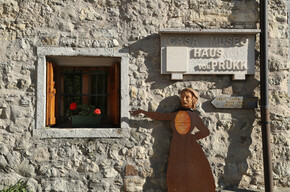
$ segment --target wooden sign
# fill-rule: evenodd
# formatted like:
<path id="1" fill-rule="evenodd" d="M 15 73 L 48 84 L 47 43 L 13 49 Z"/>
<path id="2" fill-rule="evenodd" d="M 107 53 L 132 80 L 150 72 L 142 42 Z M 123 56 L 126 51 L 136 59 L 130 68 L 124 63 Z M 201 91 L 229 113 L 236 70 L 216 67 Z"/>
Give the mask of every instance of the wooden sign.
<path id="1" fill-rule="evenodd" d="M 238 96 L 236 97 L 218 97 L 214 99 L 211 103 L 217 108 L 257 108 L 257 98 L 255 97 L 246 97 Z"/>
<path id="2" fill-rule="evenodd" d="M 175 125 L 176 129 L 179 134 L 183 135 L 187 134 L 190 129 L 191 124 L 191 120 L 190 117 L 186 111 L 179 111 L 176 116 L 175 121 Z"/>

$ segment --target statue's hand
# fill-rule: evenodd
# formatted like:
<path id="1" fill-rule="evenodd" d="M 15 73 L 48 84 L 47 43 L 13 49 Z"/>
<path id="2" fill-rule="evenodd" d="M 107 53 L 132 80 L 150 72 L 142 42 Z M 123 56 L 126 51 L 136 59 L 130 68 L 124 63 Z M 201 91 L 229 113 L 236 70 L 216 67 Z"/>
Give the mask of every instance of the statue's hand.
<path id="1" fill-rule="evenodd" d="M 130 111 L 131 115 L 136 116 L 140 114 L 140 112 L 141 114 L 143 110 L 139 109 L 138 110 L 134 110 Z"/>

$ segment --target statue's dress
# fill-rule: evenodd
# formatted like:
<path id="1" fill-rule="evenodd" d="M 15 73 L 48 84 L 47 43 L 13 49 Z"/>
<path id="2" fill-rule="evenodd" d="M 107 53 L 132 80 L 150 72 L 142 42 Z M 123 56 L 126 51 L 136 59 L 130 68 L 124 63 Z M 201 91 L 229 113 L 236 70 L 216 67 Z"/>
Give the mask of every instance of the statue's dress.
<path id="1" fill-rule="evenodd" d="M 167 171 L 167 184 L 168 192 L 215 192 L 215 185 L 214 180 L 209 163 L 202 149 L 195 139 L 203 138 L 209 135 L 208 129 L 203 123 L 200 117 L 195 113 L 191 111 L 186 111 L 190 118 L 189 122 L 191 122 L 189 131 L 185 134 L 181 134 L 177 131 L 174 117 L 171 121 L 171 125 L 173 132 L 172 140 L 171 142 L 169 159 Z M 191 133 L 195 126 L 199 131 L 194 137 Z"/>

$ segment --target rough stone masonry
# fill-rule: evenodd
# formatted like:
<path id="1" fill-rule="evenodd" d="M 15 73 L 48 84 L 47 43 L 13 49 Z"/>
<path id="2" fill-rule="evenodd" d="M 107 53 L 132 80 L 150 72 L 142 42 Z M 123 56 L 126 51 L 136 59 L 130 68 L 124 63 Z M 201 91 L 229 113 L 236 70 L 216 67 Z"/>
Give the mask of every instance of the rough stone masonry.
<path id="1" fill-rule="evenodd" d="M 169 75 L 160 75 L 160 39 L 158 33 L 161 28 L 194 29 L 259 29 L 259 1 L 251 0 L 121 0 L 0 0 L 0 189 L 15 183 L 20 179 L 27 180 L 32 191 L 93 191 L 162 192 L 166 191 L 166 170 L 171 134 L 168 123 L 135 117 L 129 117 L 130 136 L 122 138 L 39 138 L 33 134 L 35 128 L 37 86 L 36 82 L 37 47 L 107 48 L 128 50 L 129 56 L 129 110 L 139 108 L 152 111 L 170 112 L 178 107 L 178 91 L 184 87 L 192 87 L 201 94 L 198 109 L 205 123 L 209 127 L 211 135 L 200 143 L 208 158 L 214 174 L 217 187 L 221 189 L 232 188 L 263 189 L 263 171 L 260 114 L 259 108 L 253 109 L 215 109 L 209 102 L 218 96 L 230 96 L 235 95 L 259 97 L 259 34 L 256 38 L 256 54 L 255 75 L 251 75 L 242 81 L 233 81 L 230 75 L 188 75 L 181 81 L 172 81 Z M 286 0 L 269 0 L 269 85 L 274 185 L 278 188 L 290 188 L 290 155 L 289 146 L 290 136 L 289 132 L 290 122 L 289 97 L 287 93 L 287 80 L 289 75 L 287 20 Z"/>

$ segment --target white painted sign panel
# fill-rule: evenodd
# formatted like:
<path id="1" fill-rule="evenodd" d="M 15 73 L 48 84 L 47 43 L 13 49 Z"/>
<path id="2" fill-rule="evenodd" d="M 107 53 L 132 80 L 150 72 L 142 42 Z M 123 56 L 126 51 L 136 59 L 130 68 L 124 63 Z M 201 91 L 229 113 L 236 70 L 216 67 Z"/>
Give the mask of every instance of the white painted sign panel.
<path id="1" fill-rule="evenodd" d="M 255 64 L 255 34 L 259 31 L 255 30 L 219 30 L 211 31 L 213 30 L 195 31 L 169 31 L 165 30 L 160 32 L 161 36 L 161 74 L 172 74 L 172 79 L 182 79 L 184 74 L 196 74 L 233 75 L 235 79 L 245 79 L 245 75 L 249 75 L 254 74 Z"/>
<path id="2" fill-rule="evenodd" d="M 234 97 L 216 97 L 211 103 L 217 108 L 257 108 L 257 97 L 250 97 L 236 96 Z"/>
<path id="3" fill-rule="evenodd" d="M 183 46 L 170 46 L 166 47 L 166 61 L 167 69 L 166 67 L 167 72 L 187 72 L 188 68 L 187 69 L 189 59 L 187 59 L 189 54 L 188 48 Z M 178 65 L 176 64 L 177 62 L 178 64 Z"/>

